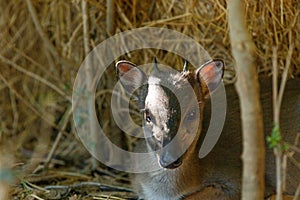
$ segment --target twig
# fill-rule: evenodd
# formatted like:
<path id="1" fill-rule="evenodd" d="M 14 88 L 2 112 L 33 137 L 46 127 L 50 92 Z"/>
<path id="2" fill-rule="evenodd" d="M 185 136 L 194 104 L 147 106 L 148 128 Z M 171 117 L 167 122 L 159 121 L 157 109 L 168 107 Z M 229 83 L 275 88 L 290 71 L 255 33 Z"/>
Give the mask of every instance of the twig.
<path id="1" fill-rule="evenodd" d="M 93 73 L 94 69 L 93 65 L 93 61 L 89 55 L 88 57 L 89 51 L 90 53 L 89 36 L 88 15 L 88 11 L 87 4 L 85 0 L 82 0 L 81 6 L 82 10 L 83 30 L 83 34 L 84 50 L 87 61 L 86 66 L 87 64 L 87 68 L 85 72 L 86 74 L 86 82 L 80 84 L 86 84 L 87 88 L 90 92 L 92 91 L 93 81 Z M 88 105 L 87 109 L 88 111 L 88 119 L 90 134 L 94 137 L 97 133 L 96 128 L 96 124 L 97 124 L 96 120 L 93 116 L 94 104 L 94 99 L 91 99 L 92 95 L 90 95 L 88 101 Z M 93 159 L 93 168 L 97 168 L 97 163 L 96 159 Z"/>
<path id="2" fill-rule="evenodd" d="M 51 120 L 50 120 L 41 113 L 31 104 L 24 99 L 24 97 L 19 94 L 11 85 L 2 75 L 0 72 L 0 78 L 4 83 L 15 95 L 18 99 L 24 103 L 25 105 L 26 106 L 42 119 L 50 125 L 56 129 L 59 129 L 57 125 L 51 122 Z"/>
<path id="3" fill-rule="evenodd" d="M 148 27 L 156 25 L 161 24 L 172 21 L 179 19 L 180 19 L 191 16 L 193 15 L 190 13 L 184 13 L 184 14 L 172 17 L 166 18 L 168 19 L 164 19 L 148 22 L 146 22 L 142 24 L 143 26 Z"/>
<path id="4" fill-rule="evenodd" d="M 107 0 L 106 2 L 107 6 L 106 15 L 106 20 L 107 34 L 110 36 L 114 34 L 115 30 L 115 5 L 114 0 Z"/>
<path id="5" fill-rule="evenodd" d="M 10 90 L 10 95 L 11 105 L 13 117 L 13 123 L 12 127 L 13 129 L 12 133 L 14 134 L 18 131 L 17 130 L 19 119 L 19 114 L 18 112 L 16 99 L 14 93 L 13 94 L 12 90 Z"/>
<path id="6" fill-rule="evenodd" d="M 81 5 L 82 9 L 82 13 L 83 29 L 83 36 L 84 48 L 85 56 L 87 56 L 90 51 L 89 38 L 89 27 L 87 11 L 87 4 L 85 0 L 82 0 Z"/>
<path id="7" fill-rule="evenodd" d="M 294 151 L 300 154 L 300 148 L 297 147 L 297 146 L 294 145 L 289 145 L 289 144 L 288 145 L 289 145 L 289 149 L 292 149 Z M 287 143 L 286 143 L 287 144 Z"/>
<path id="8" fill-rule="evenodd" d="M 117 1 L 116 3 L 116 7 L 119 15 L 120 15 L 121 18 L 125 23 L 128 27 L 128 28 L 132 29 L 133 27 L 132 23 L 131 22 L 124 13 L 120 6 L 117 4 Z"/>
<path id="9" fill-rule="evenodd" d="M 23 49 L 20 49 L 12 45 L 8 47 L 14 50 L 24 58 L 27 59 L 32 65 L 37 67 L 42 71 L 45 76 L 50 77 L 54 80 L 58 82 L 59 82 L 60 79 L 50 71 L 49 70 L 49 69 L 44 66 L 36 61 L 36 60 L 28 55 L 23 51 L 21 50 Z"/>
<path id="10" fill-rule="evenodd" d="M 280 86 L 278 100 L 277 104 L 278 110 L 278 121 L 280 116 L 280 111 L 283 95 L 285 88 L 285 87 L 287 80 L 288 71 L 290 66 L 292 55 L 294 47 L 293 42 L 289 47 L 286 63 L 282 77 Z M 286 178 L 287 160 L 287 156 L 285 155 L 283 155 L 282 166 L 282 192 L 285 192 L 286 186 Z M 279 122 L 278 123 L 279 125 Z"/>
<path id="11" fill-rule="evenodd" d="M 291 154 L 287 154 L 288 157 L 293 165 L 296 166 L 300 171 L 300 164 Z"/>
<path id="12" fill-rule="evenodd" d="M 94 196 L 93 199 L 98 200 L 126 200 L 129 198 L 125 198 L 113 196 L 111 194 L 105 195 L 107 194 L 102 194 L 98 196 Z"/>
<path id="13" fill-rule="evenodd" d="M 70 37 L 69 36 L 69 41 L 67 43 L 67 48 L 68 46 L 67 50 L 68 49 L 67 53 L 67 57 L 71 57 L 73 52 L 72 51 L 72 45 L 74 40 L 76 43 L 75 38 L 77 34 L 80 30 L 83 25 L 81 24 L 83 23 L 79 23 L 78 25 L 72 33 Z"/>
<path id="14" fill-rule="evenodd" d="M 58 185 L 48 186 L 44 187 L 44 190 L 61 189 L 74 189 L 86 187 L 96 187 L 102 189 L 100 190 L 111 191 L 120 191 L 129 192 L 133 192 L 133 190 L 129 188 L 118 186 L 116 186 L 104 184 L 97 182 L 82 182 L 68 186 L 62 186 Z"/>
<path id="15" fill-rule="evenodd" d="M 50 151 L 46 159 L 44 164 L 44 168 L 47 168 L 49 163 L 51 160 L 56 149 L 63 134 L 63 130 L 64 131 L 66 127 L 68 122 L 69 122 L 69 119 L 72 113 L 72 108 L 70 105 L 69 107 L 65 113 L 62 119 L 62 126 L 58 134 Z"/>
<path id="16" fill-rule="evenodd" d="M 56 50 L 55 48 L 48 38 L 45 34 L 43 30 L 37 17 L 37 14 L 35 10 L 32 5 L 31 0 L 26 0 L 27 6 L 32 19 L 35 26 L 41 38 L 45 44 L 47 48 L 56 59 L 57 59 L 63 64 L 67 66 L 71 66 L 70 63 L 61 58 L 59 54 Z"/>
<path id="17" fill-rule="evenodd" d="M 282 162 L 282 169 L 281 167 L 282 171 L 282 192 L 284 193 L 286 189 L 286 182 L 287 166 L 287 157 L 286 152 L 284 155 L 283 153 Z"/>
<path id="18" fill-rule="evenodd" d="M 285 66 L 282 77 L 280 87 L 278 99 L 277 104 L 279 112 L 278 114 L 280 117 L 280 111 L 283 95 L 284 92 L 287 79 L 288 71 L 290 67 L 292 55 L 293 54 L 294 44 L 292 43 L 289 47 L 288 53 Z"/>
<path id="19" fill-rule="evenodd" d="M 280 113 L 279 115 L 280 109 L 280 105 L 278 105 L 278 94 L 277 96 L 278 91 L 278 87 L 277 83 L 278 77 L 277 55 L 277 47 L 273 47 L 272 67 L 273 73 L 273 81 L 272 85 L 273 91 L 273 113 L 274 111 L 273 119 L 275 126 L 279 125 L 279 119 Z M 276 167 L 276 191 L 277 195 L 276 196 L 276 200 L 281 200 L 282 198 L 282 171 L 281 166 L 282 151 L 278 147 L 274 147 L 273 151 L 274 151 Z"/>
<path id="20" fill-rule="evenodd" d="M 295 193 L 293 200 L 298 200 L 298 198 L 300 195 L 300 184 L 299 184 Z"/>
<path id="21" fill-rule="evenodd" d="M 273 74 L 272 79 L 273 91 L 272 89 L 273 95 L 273 105 L 274 119 L 274 123 L 279 123 L 279 113 L 278 109 L 277 100 L 278 94 L 277 96 L 278 91 L 277 86 L 278 88 L 278 64 L 277 59 L 278 61 L 277 52 L 277 47 L 273 47 L 272 64 L 272 70 Z"/>
<path id="22" fill-rule="evenodd" d="M 279 136 L 281 139 L 280 130 L 280 112 L 283 95 L 285 88 L 289 67 L 290 67 L 291 59 L 294 47 L 293 42 L 289 47 L 289 49 L 283 74 L 282 77 L 279 92 L 277 95 L 278 87 L 277 83 L 278 77 L 277 56 L 277 48 L 273 47 L 273 61 L 272 59 L 273 65 L 273 101 L 274 119 L 274 124 L 278 126 L 279 132 Z M 274 152 L 276 159 L 276 171 L 277 183 L 276 187 L 277 193 L 276 199 L 281 200 L 282 198 L 282 193 L 284 192 L 285 188 L 285 182 L 286 172 L 284 168 L 285 166 L 286 168 L 286 160 L 287 162 L 286 156 L 284 156 L 282 161 L 283 152 L 282 148 L 282 144 L 280 144 L 274 148 Z"/>
<path id="23" fill-rule="evenodd" d="M 46 200 L 42 198 L 37 196 L 37 195 L 34 194 L 30 194 L 29 196 L 39 200 Z"/>
<path id="24" fill-rule="evenodd" d="M 38 75 L 26 70 L 17 64 L 8 59 L 4 57 L 0 54 L 0 60 L 5 63 L 8 64 L 13 67 L 17 70 L 36 80 L 44 84 L 52 89 L 65 98 L 70 102 L 71 102 L 71 98 L 64 92 L 59 88 L 47 80 Z"/>
<path id="25" fill-rule="evenodd" d="M 27 181 L 23 180 L 23 184 L 26 188 L 31 190 L 35 189 L 46 192 L 49 192 L 47 189 L 40 187 Z"/>

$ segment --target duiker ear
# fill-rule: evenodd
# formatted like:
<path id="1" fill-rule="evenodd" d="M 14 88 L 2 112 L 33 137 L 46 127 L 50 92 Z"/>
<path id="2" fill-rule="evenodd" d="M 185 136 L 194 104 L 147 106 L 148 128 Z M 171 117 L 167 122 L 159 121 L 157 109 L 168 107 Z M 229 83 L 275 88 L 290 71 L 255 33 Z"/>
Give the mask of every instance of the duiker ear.
<path id="1" fill-rule="evenodd" d="M 131 95 L 134 91 L 135 90 L 141 86 L 147 81 L 147 77 L 145 73 L 143 71 L 136 67 L 136 65 L 128 61 L 123 60 L 116 62 L 116 67 L 117 73 L 122 85 L 126 91 L 127 92 Z"/>
<path id="2" fill-rule="evenodd" d="M 201 84 L 202 90 L 203 93 L 205 98 L 208 98 L 209 94 L 209 92 L 213 92 L 218 86 L 221 83 L 224 72 L 224 64 L 222 60 L 212 60 L 214 61 L 210 61 L 202 65 L 197 71 L 197 76 Z"/>

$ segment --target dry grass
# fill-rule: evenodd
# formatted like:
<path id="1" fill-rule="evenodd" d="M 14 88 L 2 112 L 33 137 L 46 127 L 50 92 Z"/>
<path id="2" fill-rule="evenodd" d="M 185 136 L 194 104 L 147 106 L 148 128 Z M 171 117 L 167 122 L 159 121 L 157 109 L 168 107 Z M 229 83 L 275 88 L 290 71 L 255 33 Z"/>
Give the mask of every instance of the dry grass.
<path id="1" fill-rule="evenodd" d="M 127 30 L 140 27 L 164 27 L 176 30 L 192 37 L 205 47 L 212 57 L 223 59 L 227 65 L 225 77 L 229 83 L 234 77 L 234 71 L 229 42 L 225 0 L 208 0 L 202 1 L 194 0 L 176 1 L 172 0 L 156 1 L 116 0 L 115 15 L 108 20 L 106 14 L 106 1 L 87 0 L 87 7 L 88 27 L 82 21 L 82 6 L 80 0 L 64 1 L 28 0 L 24 1 L 12 0 L 1 0 L 0 5 L 0 92 L 0 146 L 7 153 L 0 156 L 12 155 L 8 166 L 0 167 L 0 172 L 6 169 L 13 169 L 10 173 L 15 173 L 16 179 L 9 194 L 19 199 L 49 199 L 49 195 L 53 195 L 45 186 L 56 185 L 62 185 L 51 198 L 58 198 L 55 195 L 66 195 L 65 199 L 119 199 L 125 197 L 134 198 L 134 194 L 130 192 L 126 173 L 114 171 L 104 166 L 96 167 L 94 162 L 81 144 L 73 134 L 75 132 L 70 111 L 71 103 L 72 88 L 77 71 L 88 50 L 94 47 L 113 33 L 117 33 Z M 300 76 L 300 26 L 299 3 L 295 0 L 280 1 L 276 0 L 256 1 L 246 0 L 247 25 L 256 45 L 257 65 L 260 74 L 270 75 L 272 70 L 272 57 L 273 47 L 277 49 L 279 72 L 283 72 L 288 51 L 293 44 L 289 77 Z M 105 132 L 120 143 L 120 132 L 114 123 L 110 121 L 110 90 L 116 81 L 113 68 L 109 68 L 97 91 L 102 94 L 97 99 L 98 110 L 101 114 Z M 136 52 L 126 56 L 139 65 L 153 60 L 153 51 Z M 175 66 L 179 66 L 180 59 L 172 59 L 173 55 L 169 53 L 163 54 L 154 51 L 160 62 Z M 116 187 L 105 187 L 95 184 L 87 189 L 84 185 L 75 185 L 81 182 L 100 183 Z M 115 22 L 113 26 L 106 27 L 106 20 Z M 4 190 L 0 184 L 0 191 Z M 126 144 L 130 147 L 131 141 Z M 118 189 L 116 185 L 123 187 Z"/>

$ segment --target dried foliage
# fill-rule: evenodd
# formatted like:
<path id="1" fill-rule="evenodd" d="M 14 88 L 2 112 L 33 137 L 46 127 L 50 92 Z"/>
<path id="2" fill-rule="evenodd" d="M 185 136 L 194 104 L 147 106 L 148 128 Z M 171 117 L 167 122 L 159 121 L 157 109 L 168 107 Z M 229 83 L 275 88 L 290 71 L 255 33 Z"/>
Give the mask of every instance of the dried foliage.
<path id="1" fill-rule="evenodd" d="M 117 33 L 139 27 L 164 27 L 179 31 L 193 38 L 203 45 L 213 58 L 222 58 L 227 65 L 225 77 L 229 83 L 234 79 L 234 71 L 228 33 L 226 6 L 226 0 L 207 0 L 203 1 L 193 0 L 177 1 L 171 0 L 157 1 L 115 0 L 114 16 L 107 15 L 106 1 L 87 0 L 88 33 L 84 35 L 84 26 L 82 18 L 82 6 L 80 0 L 66 1 L 27 0 L 22 1 L 14 0 L 1 0 L 0 5 L 0 92 L 0 146 L 6 153 L 14 156 L 14 161 L 9 163 L 17 178 L 10 193 L 19 199 L 51 198 L 43 186 L 58 185 L 63 187 L 55 189 L 57 193 L 52 198 L 58 198 L 56 195 L 70 199 L 89 199 L 93 197 L 100 199 L 122 199 L 118 197 L 134 198 L 135 196 L 130 190 L 127 174 L 114 171 L 103 166 L 97 167 L 78 139 L 72 134 L 75 132 L 71 113 L 71 102 L 72 88 L 78 68 L 85 57 L 85 44 L 92 48 L 109 37 L 112 32 Z M 270 75 L 272 71 L 272 56 L 273 48 L 277 48 L 277 53 L 279 72 L 283 70 L 289 48 L 293 44 L 292 54 L 289 73 L 289 77 L 300 76 L 300 25 L 299 4 L 297 0 L 290 0 L 284 1 L 274 0 L 258 1 L 246 0 L 246 11 L 248 28 L 256 45 L 257 65 L 260 74 Z M 105 132 L 119 143 L 123 141 L 120 137 L 120 131 L 110 119 L 110 101 L 111 89 L 116 81 L 113 67 L 108 69 L 98 89 L 97 107 L 101 117 Z M 147 51 L 127 55 L 131 61 L 140 64 L 153 61 L 153 53 Z M 172 54 L 165 53 L 162 57 L 158 52 L 157 56 L 160 62 L 176 66 L 180 65 L 181 60 L 172 58 Z M 130 148 L 131 140 L 122 146 Z M 106 21 L 115 23 L 107 28 Z M 89 182 L 85 185 L 75 185 L 81 182 Z M 96 181 L 104 185 L 97 185 Z M 69 189 L 62 186 L 69 185 Z M 87 185 L 93 183 L 94 187 Z M 88 186 L 88 191 L 83 189 Z M 0 172 L 5 169 L 1 167 Z"/>

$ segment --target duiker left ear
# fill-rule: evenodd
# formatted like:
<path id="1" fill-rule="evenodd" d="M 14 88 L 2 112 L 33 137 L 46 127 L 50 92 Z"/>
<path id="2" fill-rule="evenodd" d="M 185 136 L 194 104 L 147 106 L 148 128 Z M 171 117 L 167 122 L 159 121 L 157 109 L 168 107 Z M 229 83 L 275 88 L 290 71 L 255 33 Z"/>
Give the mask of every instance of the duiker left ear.
<path id="1" fill-rule="evenodd" d="M 130 94 L 132 94 L 135 90 L 147 82 L 147 77 L 145 73 L 137 67 L 136 66 L 136 65 L 130 62 L 125 60 L 121 60 L 116 63 L 116 70 L 122 85 L 126 91 L 127 92 Z"/>
<path id="2" fill-rule="evenodd" d="M 222 60 L 215 60 L 207 62 L 203 65 L 196 71 L 197 75 L 198 78 L 201 84 L 202 90 L 203 93 L 205 98 L 208 98 L 209 94 L 209 92 L 213 92 L 218 86 L 221 83 L 224 72 L 224 64 Z"/>

